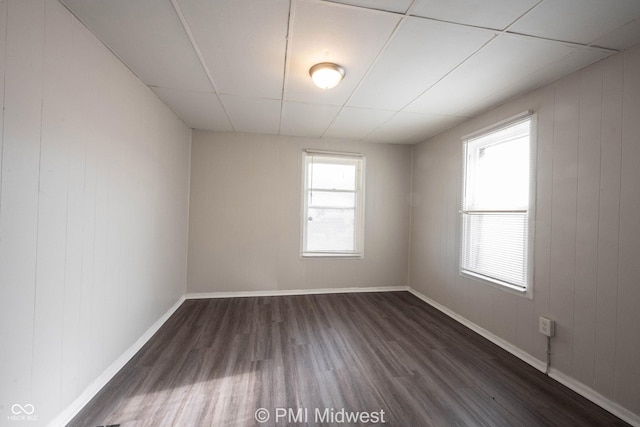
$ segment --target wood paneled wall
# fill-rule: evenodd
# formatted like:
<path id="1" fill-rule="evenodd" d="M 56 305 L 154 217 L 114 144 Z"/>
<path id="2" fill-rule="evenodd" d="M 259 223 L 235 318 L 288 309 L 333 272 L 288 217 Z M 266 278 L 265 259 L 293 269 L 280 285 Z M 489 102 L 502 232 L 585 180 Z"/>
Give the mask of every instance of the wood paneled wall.
<path id="1" fill-rule="evenodd" d="M 61 4 L 56 0 L 0 0 L 0 99 L 3 109 L 0 119 L 0 297 L 0 415 L 5 421 L 13 404 L 32 404 L 42 426 L 71 402 L 184 294 L 186 281 L 188 189 L 190 153 L 190 130 Z"/>
<path id="2" fill-rule="evenodd" d="M 552 339 L 552 367 L 635 413 L 640 414 L 640 203 L 640 46 L 597 63 L 545 87 L 510 101 L 495 109 L 415 147 L 413 184 L 415 205 L 412 211 L 412 234 L 410 264 L 410 286 L 541 360 L 545 360 L 546 340 L 537 331 L 538 315 L 549 315 L 557 321 L 557 336 Z M 528 109 L 538 113 L 537 189 L 533 301 L 461 277 L 458 273 L 459 226 L 458 210 L 461 188 L 461 136 Z"/>
<path id="3" fill-rule="evenodd" d="M 355 287 L 406 286 L 409 233 L 409 209 L 408 196 L 410 181 L 411 147 L 403 145 L 357 143 L 353 141 L 194 131 L 192 155 L 188 290 L 195 293 L 310 289 Z M 302 153 L 305 148 L 364 153 L 366 161 L 364 259 L 300 258 L 301 219 Z"/>

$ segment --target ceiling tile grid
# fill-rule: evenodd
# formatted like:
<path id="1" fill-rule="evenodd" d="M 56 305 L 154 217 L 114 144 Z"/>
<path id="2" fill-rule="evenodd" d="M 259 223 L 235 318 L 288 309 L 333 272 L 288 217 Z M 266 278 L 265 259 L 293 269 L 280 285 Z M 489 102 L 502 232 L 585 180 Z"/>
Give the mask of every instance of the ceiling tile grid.
<path id="1" fill-rule="evenodd" d="M 437 115 L 414 113 L 401 111 L 372 132 L 362 140 L 366 142 L 385 143 L 414 144 L 422 141 L 436 134 L 468 119 L 465 117 L 460 117 Z"/>
<path id="2" fill-rule="evenodd" d="M 66 0 L 62 2 L 91 30 L 147 85 L 195 91 L 210 91 L 211 87 L 206 75 L 180 22 L 170 1 L 144 0 L 115 0 L 105 1 L 83 0 Z"/>
<path id="3" fill-rule="evenodd" d="M 302 103 L 290 101 L 284 101 L 280 129 L 280 134 L 292 136 L 321 137 L 339 112 L 340 106 Z"/>
<path id="4" fill-rule="evenodd" d="M 438 0 L 416 0 L 415 4 L 411 11 L 412 15 L 473 26 L 503 30 L 540 2 L 540 0 L 452 0 L 445 1 Z"/>
<path id="5" fill-rule="evenodd" d="M 278 99 L 282 96 L 282 75 L 284 67 L 289 7 L 289 0 L 262 1 L 246 0 L 219 0 L 215 1 L 189 0 L 177 0 L 176 3 L 182 12 L 208 69 L 211 73 L 219 93 L 263 98 Z"/>
<path id="6" fill-rule="evenodd" d="M 60 0 L 189 126 L 195 129 L 336 138 L 389 143 L 417 143 L 512 97 L 541 86 L 640 42 L 640 0 L 369 0 Z M 334 89 L 322 90 L 313 85 L 308 69 L 318 62 L 335 62 L 347 70 L 343 81 Z"/>
<path id="7" fill-rule="evenodd" d="M 220 98 L 228 113 L 234 129 L 239 132 L 274 134 L 278 135 L 281 109 L 281 102 L 278 100 L 259 98 L 252 98 L 233 95 L 221 94 Z"/>
<path id="8" fill-rule="evenodd" d="M 593 42 L 636 18 L 640 15 L 640 0 L 557 0 L 551 1 L 547 0 L 543 2 L 511 26 L 511 31 L 538 37 L 577 43 L 588 44 Z"/>
<path id="9" fill-rule="evenodd" d="M 285 83 L 285 100 L 333 105 L 343 105 L 378 55 L 400 21 L 398 16 L 366 9 L 342 7 L 326 2 L 299 0 L 293 2 L 289 46 L 289 63 Z M 322 90 L 315 86 L 309 76 L 308 71 L 315 63 L 332 62 L 345 67 L 346 75 L 342 82 L 336 87 L 330 90 Z"/>
<path id="10" fill-rule="evenodd" d="M 421 19 L 406 19 L 377 61 L 371 71 L 363 80 L 347 104 L 354 107 L 388 109 L 398 111 L 443 77 L 497 35 L 495 32 L 434 21 L 428 21 Z"/>
<path id="11" fill-rule="evenodd" d="M 511 85 L 532 72 L 568 57 L 576 48 L 565 44 L 534 38 L 506 34 L 502 34 L 485 47 L 407 107 L 407 111 L 411 112 L 465 116 L 471 115 L 479 108 L 477 104 L 483 99 L 507 85 Z"/>
<path id="12" fill-rule="evenodd" d="M 340 111 L 338 115 L 324 134 L 325 137 L 361 140 L 396 114 L 396 112 L 387 110 L 370 109 L 349 107 L 345 107 Z"/>
<path id="13" fill-rule="evenodd" d="M 359 7 L 392 12 L 399 13 L 406 13 L 412 2 L 412 0 L 395 0 L 391 1 L 387 0 L 328 0 L 326 1 L 348 5 L 359 6 Z"/>
<path id="14" fill-rule="evenodd" d="M 201 129 L 212 127 L 220 131 L 232 131 L 233 129 L 222 104 L 216 94 L 212 92 L 199 92 L 189 91 L 160 87 L 152 87 L 153 92 L 180 117 L 181 117 L 190 128 Z"/>

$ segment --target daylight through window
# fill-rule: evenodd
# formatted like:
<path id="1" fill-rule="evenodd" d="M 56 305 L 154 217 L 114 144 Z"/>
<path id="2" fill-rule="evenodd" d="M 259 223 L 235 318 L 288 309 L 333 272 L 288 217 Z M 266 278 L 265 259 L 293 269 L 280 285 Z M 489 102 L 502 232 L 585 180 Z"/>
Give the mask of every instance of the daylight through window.
<path id="1" fill-rule="evenodd" d="M 464 140 L 464 184 L 461 214 L 462 234 L 460 261 L 460 273 L 525 292 L 530 284 L 532 236 L 531 232 L 532 208 L 531 204 L 533 167 L 531 152 L 533 144 L 532 138 L 533 116 L 526 117 Z"/>
<path id="2" fill-rule="evenodd" d="M 364 157 L 358 155 L 336 154 L 304 152 L 303 220 L 302 256 L 362 256 L 363 192 Z"/>

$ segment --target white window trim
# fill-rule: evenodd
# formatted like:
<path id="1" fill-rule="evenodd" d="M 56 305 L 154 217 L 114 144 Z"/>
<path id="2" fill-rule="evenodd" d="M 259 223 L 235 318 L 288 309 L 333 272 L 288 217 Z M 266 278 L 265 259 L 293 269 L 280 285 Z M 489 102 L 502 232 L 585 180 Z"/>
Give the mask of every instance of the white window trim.
<path id="1" fill-rule="evenodd" d="M 510 293 L 533 300 L 534 274 L 535 265 L 534 263 L 535 241 L 536 197 L 537 167 L 537 115 L 534 111 L 528 110 L 463 136 L 462 141 L 462 175 L 460 205 L 457 229 L 459 233 L 458 240 L 458 268 L 460 276 L 467 278 L 479 283 Z M 524 289 L 496 279 L 492 279 L 472 272 L 464 271 L 462 267 L 463 221 L 462 217 L 466 177 L 466 153 L 467 141 L 477 137 L 509 126 L 528 117 L 531 121 L 530 134 L 530 167 L 528 221 L 527 261 L 527 285 Z"/>
<path id="2" fill-rule="evenodd" d="M 348 259 L 360 259 L 364 258 L 364 223 L 365 191 L 365 172 L 366 164 L 364 155 L 356 153 L 327 151 L 304 149 L 302 157 L 302 192 L 301 190 L 302 201 L 300 235 L 300 258 L 325 258 Z M 324 157 L 348 158 L 360 160 L 360 171 L 356 175 L 357 180 L 356 187 L 356 211 L 354 228 L 355 238 L 355 250 L 352 252 L 336 251 L 305 251 L 306 245 L 306 234 L 308 203 L 307 193 L 308 179 L 306 160 L 309 156 L 314 154 Z"/>

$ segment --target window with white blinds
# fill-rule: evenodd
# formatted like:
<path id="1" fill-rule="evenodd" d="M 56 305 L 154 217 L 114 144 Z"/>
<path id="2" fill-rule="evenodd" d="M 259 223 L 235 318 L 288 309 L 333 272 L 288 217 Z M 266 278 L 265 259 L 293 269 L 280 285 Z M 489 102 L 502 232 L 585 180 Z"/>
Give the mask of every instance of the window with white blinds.
<path id="1" fill-rule="evenodd" d="M 311 152 L 304 152 L 303 206 L 302 229 L 302 256 L 362 256 L 362 251 L 364 196 L 363 190 L 364 158 L 358 155 Z"/>
<path id="2" fill-rule="evenodd" d="M 460 256 L 460 273 L 525 292 L 530 287 L 532 250 L 533 175 L 534 165 L 532 153 L 534 145 L 533 136 L 534 116 L 528 114 L 505 124 L 463 140 L 464 165 L 463 190 L 461 216 L 462 236 Z"/>

